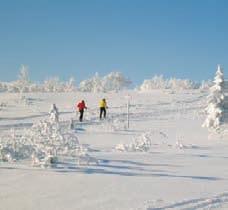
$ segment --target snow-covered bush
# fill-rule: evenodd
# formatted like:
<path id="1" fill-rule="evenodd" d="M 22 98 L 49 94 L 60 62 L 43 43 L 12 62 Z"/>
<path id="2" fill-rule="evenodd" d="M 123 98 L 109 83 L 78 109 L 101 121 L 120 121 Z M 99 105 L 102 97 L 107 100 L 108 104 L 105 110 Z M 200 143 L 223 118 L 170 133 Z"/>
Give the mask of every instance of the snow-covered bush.
<path id="1" fill-rule="evenodd" d="M 68 127 L 60 126 L 59 123 L 52 120 L 44 120 L 46 121 L 41 121 L 33 126 L 29 133 L 29 138 L 33 143 L 35 149 L 32 155 L 33 163 L 40 165 L 41 163 L 45 166 L 57 162 L 59 157 L 66 157 L 66 156 L 75 158 L 76 164 L 82 165 L 83 164 L 96 164 L 99 162 L 95 158 L 91 157 L 87 152 L 89 148 L 82 145 L 80 145 L 77 137 L 74 132 Z"/>
<path id="2" fill-rule="evenodd" d="M 144 152 L 148 151 L 151 147 L 151 141 L 150 134 L 148 133 L 144 133 L 140 136 L 136 137 L 133 141 L 133 143 L 127 144 L 119 144 L 116 146 L 116 150 L 122 151 L 135 152 Z"/>
<path id="3" fill-rule="evenodd" d="M 127 87 L 132 83 L 127 79 L 119 72 L 111 72 L 111 73 L 103 77 L 100 77 L 97 72 L 95 75 L 95 76 L 89 79 L 82 81 L 79 85 L 79 90 L 85 92 L 99 92 L 114 91 L 118 91 Z"/>
<path id="4" fill-rule="evenodd" d="M 7 135 L 1 137 L 0 140 L 0 160 L 9 162 L 18 160 L 25 159 L 31 157 L 33 150 L 31 146 L 31 142 L 23 135 L 19 134 L 17 134 L 15 130 L 11 130 L 11 132 Z"/>
<path id="5" fill-rule="evenodd" d="M 144 81 L 140 87 L 138 89 L 141 91 L 149 91 L 155 89 L 164 89 L 181 90 L 194 89 L 199 88 L 199 85 L 190 80 L 184 79 L 179 79 L 173 78 L 169 79 L 165 79 L 162 75 L 158 76 L 157 75 L 152 78 L 153 79 L 148 80 L 144 80 Z"/>
<path id="6" fill-rule="evenodd" d="M 205 121 L 202 126 L 205 127 L 213 129 L 218 129 L 220 125 L 223 111 L 223 107 L 224 97 L 225 97 L 223 92 L 224 78 L 224 74 L 219 64 L 218 66 L 214 80 L 214 84 L 210 89 L 210 93 L 207 100 L 207 106 L 205 111 L 206 111 L 207 116 Z"/>
<path id="7" fill-rule="evenodd" d="M 46 119 L 48 120 L 43 120 L 36 123 L 30 128 L 27 129 L 22 132 L 16 131 L 18 132 L 12 131 L 9 135 L 5 135 L 0 138 L 0 161 L 8 161 L 8 162 L 26 159 L 31 159 L 34 166 L 43 166 L 45 167 L 58 162 L 59 158 L 65 158 L 63 157 L 72 158 L 75 160 L 75 164 L 97 164 L 98 162 L 95 158 L 91 157 L 88 153 L 89 149 L 88 146 L 80 145 L 77 137 L 74 131 L 67 126 L 62 125 L 58 122 L 52 119 Z"/>
<path id="8" fill-rule="evenodd" d="M 163 144 L 165 139 L 167 139 L 167 135 L 163 132 L 159 131 L 160 132 L 154 131 L 147 131 L 149 132 L 145 132 L 140 135 L 133 138 L 133 142 L 129 144 L 120 144 L 116 145 L 115 149 L 119 151 L 136 152 L 146 152 L 150 150 L 152 146 L 152 145 Z"/>
<path id="9" fill-rule="evenodd" d="M 43 160 L 47 157 L 54 156 L 52 157 L 57 157 L 63 155 L 68 155 L 70 156 L 75 153 L 75 151 L 79 143 L 77 138 L 76 136 L 72 131 L 60 126 L 59 123 L 52 120 L 43 120 L 45 121 L 41 121 L 36 124 L 34 124 L 27 134 L 27 138 L 31 141 L 34 149 L 33 156 L 34 157 L 38 158 L 39 160 Z"/>

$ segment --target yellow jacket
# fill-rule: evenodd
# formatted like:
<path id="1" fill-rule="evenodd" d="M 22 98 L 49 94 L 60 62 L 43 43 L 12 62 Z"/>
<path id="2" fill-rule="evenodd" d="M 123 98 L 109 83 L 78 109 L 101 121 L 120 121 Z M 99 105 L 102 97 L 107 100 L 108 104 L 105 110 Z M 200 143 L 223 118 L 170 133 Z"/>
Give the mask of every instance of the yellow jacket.
<path id="1" fill-rule="evenodd" d="M 99 107 L 102 108 L 106 108 L 107 106 L 106 101 L 102 100 L 101 100 L 99 104 Z"/>

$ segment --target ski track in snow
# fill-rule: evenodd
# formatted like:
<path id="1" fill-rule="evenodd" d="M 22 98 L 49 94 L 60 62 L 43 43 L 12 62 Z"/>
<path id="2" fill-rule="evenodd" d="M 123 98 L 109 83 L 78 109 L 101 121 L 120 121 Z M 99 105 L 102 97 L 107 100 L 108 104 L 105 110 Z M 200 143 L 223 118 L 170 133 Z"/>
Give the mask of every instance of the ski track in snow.
<path id="1" fill-rule="evenodd" d="M 204 210 L 221 209 L 223 205 L 228 203 L 228 192 L 224 193 L 211 197 L 202 198 L 185 200 L 161 207 L 150 207 L 146 209 L 148 210 Z"/>
<path id="2" fill-rule="evenodd" d="M 139 121 L 154 119 L 160 120 L 165 119 L 174 113 L 178 113 L 177 118 L 186 114 L 190 114 L 201 107 L 202 103 L 201 101 L 204 96 L 200 96 L 193 99 L 179 100 L 173 101 L 170 103 L 165 102 L 161 102 L 154 104 L 139 104 L 141 103 L 130 104 L 130 114 L 131 120 L 141 120 Z M 24 128 L 32 126 L 34 120 L 39 118 L 46 117 L 50 114 L 47 113 L 40 114 L 32 115 L 22 117 L 0 118 L 0 129 L 2 130 L 16 128 Z M 115 106 L 110 108 L 117 111 L 117 113 L 108 113 L 109 118 L 126 119 L 126 112 L 125 114 L 126 106 Z M 92 119 L 87 120 L 87 125 L 92 124 L 100 123 L 99 121 Z M 73 111 L 64 112 L 60 112 L 60 117 L 64 117 L 67 114 L 73 114 Z M 95 109 L 91 109 L 86 115 L 90 115 L 97 111 Z M 190 118 L 198 116 L 198 113 L 194 113 Z M 24 123 L 24 120 L 28 120 L 29 122 Z M 3 123 L 6 121 L 8 123 Z"/>

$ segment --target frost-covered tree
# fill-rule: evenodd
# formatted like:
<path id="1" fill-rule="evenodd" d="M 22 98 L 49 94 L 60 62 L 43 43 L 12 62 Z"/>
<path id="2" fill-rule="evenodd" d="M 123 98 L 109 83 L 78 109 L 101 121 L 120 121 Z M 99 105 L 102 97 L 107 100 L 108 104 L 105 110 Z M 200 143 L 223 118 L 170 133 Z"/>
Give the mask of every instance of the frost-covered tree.
<path id="1" fill-rule="evenodd" d="M 126 79 L 122 73 L 118 72 L 111 72 L 111 73 L 107 75 L 103 78 L 103 82 L 102 80 L 103 86 L 105 91 L 118 91 L 124 88 L 126 88 L 130 86 L 131 82 L 130 80 Z"/>
<path id="2" fill-rule="evenodd" d="M 55 77 L 45 80 L 43 86 L 44 92 L 63 92 L 64 90 L 64 84 L 60 81 L 58 77 Z"/>
<path id="3" fill-rule="evenodd" d="M 20 93 L 19 97 L 20 96 L 22 99 L 24 91 L 25 92 L 31 92 L 35 89 L 31 89 L 31 88 L 34 84 L 33 85 L 29 78 L 29 70 L 28 66 L 22 64 L 20 67 L 18 77 L 16 81 L 15 81 L 0 83 L 0 91 L 3 90 L 1 91 L 7 92 Z"/>
<path id="4" fill-rule="evenodd" d="M 104 89 L 102 83 L 102 79 L 97 72 L 92 78 L 82 81 L 79 85 L 79 90 L 85 92 L 100 92 L 104 91 Z"/>
<path id="5" fill-rule="evenodd" d="M 29 73 L 28 66 L 24 65 L 21 65 L 18 77 L 18 80 L 15 85 L 18 86 L 15 88 L 18 88 L 20 93 L 27 92 L 29 91 L 30 80 L 29 79 Z"/>
<path id="6" fill-rule="evenodd" d="M 70 77 L 69 81 L 66 82 L 65 86 L 65 90 L 63 91 L 68 92 L 72 92 L 76 91 L 75 81 L 74 77 Z"/>
<path id="7" fill-rule="evenodd" d="M 91 79 L 86 79 L 88 80 L 84 80 L 80 82 L 79 86 L 79 90 L 83 92 L 91 92 L 93 90 L 93 86 L 92 81 Z"/>
<path id="8" fill-rule="evenodd" d="M 220 125 L 223 111 L 224 94 L 223 90 L 224 82 L 224 74 L 219 64 L 218 66 L 214 80 L 214 84 L 210 89 L 210 93 L 207 100 L 207 104 L 208 104 L 205 111 L 206 111 L 207 115 L 205 122 L 203 123 L 203 127 L 206 127 L 212 129 L 218 129 Z"/>
<path id="9" fill-rule="evenodd" d="M 29 81 L 29 77 L 28 66 L 22 64 L 20 70 L 18 77 L 19 81 L 21 81 L 25 83 L 28 83 Z"/>
<path id="10" fill-rule="evenodd" d="M 143 91 L 147 91 L 157 89 L 166 89 L 179 90 L 183 90 L 194 89 L 199 87 L 197 84 L 190 80 L 184 79 L 178 79 L 174 78 L 166 79 L 161 75 L 159 76 L 155 75 L 152 79 L 148 80 L 144 80 L 143 84 L 139 87 L 139 90 Z"/>
<path id="11" fill-rule="evenodd" d="M 168 80 L 167 83 L 168 88 L 174 90 L 185 90 L 198 88 L 197 83 L 196 85 L 193 81 L 186 79 L 180 79 L 172 78 Z"/>
<path id="12" fill-rule="evenodd" d="M 163 77 L 163 75 L 157 76 L 156 74 L 152 79 L 148 80 L 144 80 L 143 84 L 138 88 L 142 91 L 146 91 L 156 89 L 166 89 L 168 86 L 167 82 Z"/>
<path id="13" fill-rule="evenodd" d="M 85 92 L 98 92 L 113 91 L 117 91 L 129 86 L 132 83 L 127 79 L 119 72 L 111 72 L 111 73 L 103 77 L 100 77 L 98 73 L 95 74 L 95 76 L 89 79 L 82 81 L 79 86 L 79 90 Z"/>

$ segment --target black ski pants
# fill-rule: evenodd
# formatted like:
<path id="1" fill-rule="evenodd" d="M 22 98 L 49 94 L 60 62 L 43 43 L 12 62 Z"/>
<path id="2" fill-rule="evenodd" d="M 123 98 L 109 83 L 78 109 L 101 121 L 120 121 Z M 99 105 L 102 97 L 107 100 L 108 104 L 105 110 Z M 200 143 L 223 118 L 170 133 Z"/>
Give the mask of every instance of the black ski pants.
<path id="1" fill-rule="evenodd" d="M 83 120 L 84 108 L 83 110 L 79 110 L 80 116 L 79 117 L 79 121 L 82 122 Z"/>
<path id="2" fill-rule="evenodd" d="M 104 107 L 100 107 L 100 119 L 102 119 L 102 114 L 105 119 L 106 117 L 106 108 Z"/>

